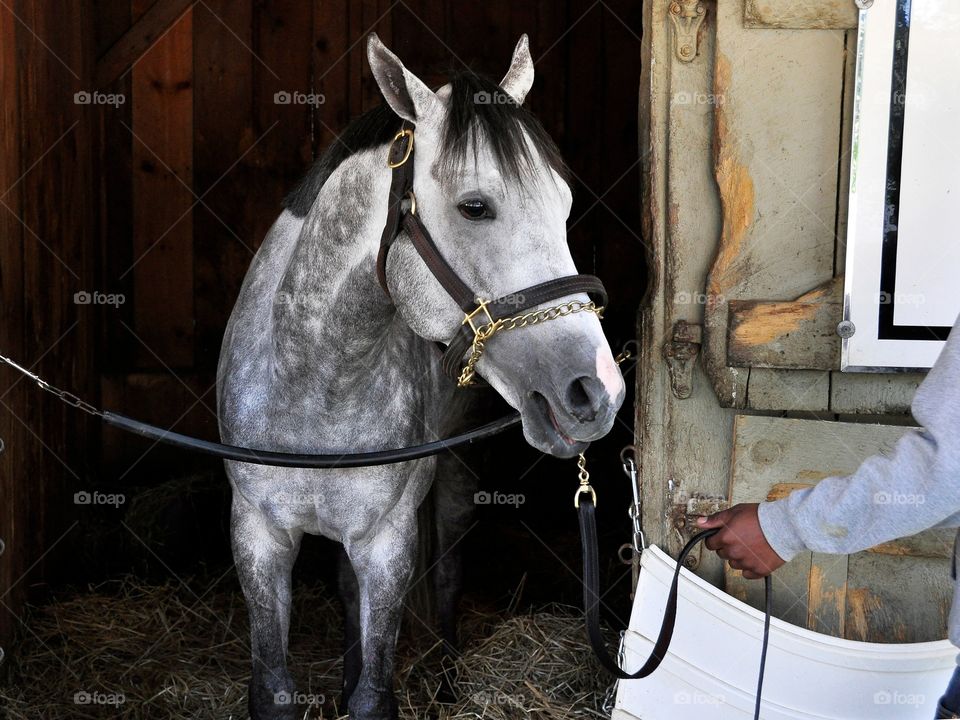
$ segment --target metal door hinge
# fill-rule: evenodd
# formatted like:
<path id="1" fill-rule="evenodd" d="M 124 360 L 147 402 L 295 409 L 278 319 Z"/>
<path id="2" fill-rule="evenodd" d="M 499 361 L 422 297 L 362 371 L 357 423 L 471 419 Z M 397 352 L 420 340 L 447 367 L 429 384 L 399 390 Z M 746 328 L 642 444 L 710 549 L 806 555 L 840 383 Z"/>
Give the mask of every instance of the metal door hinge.
<path id="1" fill-rule="evenodd" d="M 688 399 L 692 394 L 693 386 L 693 370 L 696 359 L 700 351 L 702 340 L 702 326 L 679 319 L 674 325 L 672 339 L 665 343 L 663 347 L 663 356 L 667 362 L 673 394 L 679 399 Z"/>
<path id="2" fill-rule="evenodd" d="M 673 25 L 674 48 L 677 58 L 683 62 L 692 62 L 698 53 L 698 33 L 706 14 L 706 8 L 703 3 L 698 0 L 676 0 L 670 4 L 668 15 Z"/>

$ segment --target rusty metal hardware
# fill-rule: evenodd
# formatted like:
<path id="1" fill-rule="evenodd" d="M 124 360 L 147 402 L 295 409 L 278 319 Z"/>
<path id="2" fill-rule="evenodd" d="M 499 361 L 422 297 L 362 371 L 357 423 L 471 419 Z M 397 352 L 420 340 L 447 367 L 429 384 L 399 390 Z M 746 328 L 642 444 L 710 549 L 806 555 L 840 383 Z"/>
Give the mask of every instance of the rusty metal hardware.
<path id="1" fill-rule="evenodd" d="M 669 515 L 669 523 L 678 543 L 682 546 L 700 530 L 695 521 L 697 517 L 714 514 L 729 507 L 729 502 L 724 495 L 713 495 L 700 492 L 688 493 L 678 487 L 672 498 L 672 509 Z M 690 553 L 683 562 L 688 569 L 695 570 L 699 567 L 702 557 L 702 545 L 696 555 Z"/>
<path id="2" fill-rule="evenodd" d="M 678 59 L 683 62 L 692 62 L 698 54 L 698 32 L 706 16 L 706 6 L 698 0 L 676 0 L 670 4 L 668 15 L 673 25 L 674 50 Z"/>
<path id="3" fill-rule="evenodd" d="M 687 399 L 692 395 L 693 385 L 693 369 L 701 348 L 702 338 L 702 326 L 679 319 L 674 325 L 672 339 L 663 345 L 663 356 L 667 362 L 673 394 L 679 399 Z"/>

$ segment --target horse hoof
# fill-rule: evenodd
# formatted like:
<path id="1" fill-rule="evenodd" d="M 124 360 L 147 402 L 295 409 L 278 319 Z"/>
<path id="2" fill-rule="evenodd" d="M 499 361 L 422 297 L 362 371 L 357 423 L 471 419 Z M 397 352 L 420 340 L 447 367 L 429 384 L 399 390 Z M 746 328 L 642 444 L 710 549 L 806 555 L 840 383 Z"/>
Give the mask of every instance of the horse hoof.
<path id="1" fill-rule="evenodd" d="M 297 710 L 296 699 L 296 692 L 292 689 L 275 691 L 268 688 L 257 688 L 251 687 L 248 698 L 248 708 L 251 720 L 299 720 L 300 715 Z"/>
<path id="2" fill-rule="evenodd" d="M 392 697 L 385 699 L 381 697 L 359 697 L 355 691 L 348 706 L 350 720 L 398 720 L 399 716 L 398 708 Z"/>

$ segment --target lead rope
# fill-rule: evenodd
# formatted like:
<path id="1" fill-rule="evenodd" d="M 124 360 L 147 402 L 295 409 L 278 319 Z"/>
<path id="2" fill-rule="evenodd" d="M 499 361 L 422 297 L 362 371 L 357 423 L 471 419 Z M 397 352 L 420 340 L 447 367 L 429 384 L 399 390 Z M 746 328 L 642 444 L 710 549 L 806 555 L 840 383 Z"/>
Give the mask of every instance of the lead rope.
<path id="1" fill-rule="evenodd" d="M 660 630 L 650 654 L 638 671 L 628 674 L 609 653 L 604 642 L 600 625 L 599 558 L 595 515 L 596 493 L 591 484 L 585 456 L 581 453 L 577 461 L 579 485 L 574 500 L 578 512 L 582 543 L 584 606 L 586 629 L 590 644 L 601 666 L 619 680 L 630 680 L 644 678 L 652 674 L 664 660 L 668 651 L 676 623 L 680 572 L 684 561 L 696 545 L 719 532 L 719 527 L 695 534 L 684 546 L 677 559 Z M 763 682 L 769 638 L 771 615 L 771 581 L 769 575 L 765 579 L 764 610 L 764 627 L 755 701 L 754 720 L 760 720 Z"/>
<path id="2" fill-rule="evenodd" d="M 68 391 L 58 388 L 6 356 L 0 355 L 0 362 L 14 369 L 41 389 L 53 395 L 66 404 L 99 418 L 106 424 L 156 442 L 223 459 L 262 465 L 316 469 L 366 467 L 407 461 L 430 456 L 491 437 L 520 424 L 520 413 L 514 412 L 492 422 L 452 437 L 403 448 L 371 451 L 318 454 L 281 452 L 243 447 L 205 440 L 185 435 L 110 411 L 98 408 Z"/>
<path id="3" fill-rule="evenodd" d="M 64 403 L 99 418 L 106 424 L 156 442 L 223 459 L 261 465 L 318 469 L 368 467 L 414 460 L 430 456 L 491 437 L 520 424 L 521 418 L 519 412 L 512 412 L 497 420 L 451 437 L 404 448 L 358 452 L 338 452 L 322 454 L 282 452 L 236 446 L 188 436 L 110 411 L 98 408 L 70 392 L 60 389 L 8 357 L 0 355 L 0 363 L 11 367 L 43 390 L 54 395 Z M 615 358 L 620 363 L 633 356 L 627 348 Z"/>

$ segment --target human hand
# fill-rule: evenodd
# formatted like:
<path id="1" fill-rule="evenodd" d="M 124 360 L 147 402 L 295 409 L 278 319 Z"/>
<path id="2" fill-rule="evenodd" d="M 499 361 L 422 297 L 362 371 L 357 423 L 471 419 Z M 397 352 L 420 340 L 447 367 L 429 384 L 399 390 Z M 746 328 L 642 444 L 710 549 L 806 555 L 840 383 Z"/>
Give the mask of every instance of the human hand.
<path id="1" fill-rule="evenodd" d="M 702 529 L 721 528 L 719 532 L 706 540 L 705 544 L 708 549 L 716 551 L 718 556 L 728 561 L 731 567 L 742 571 L 744 577 L 748 579 L 759 579 L 768 575 L 784 564 L 783 560 L 779 557 L 766 540 L 758 520 L 758 503 L 737 504 L 728 509 L 706 517 L 697 517 L 697 526 Z"/>

